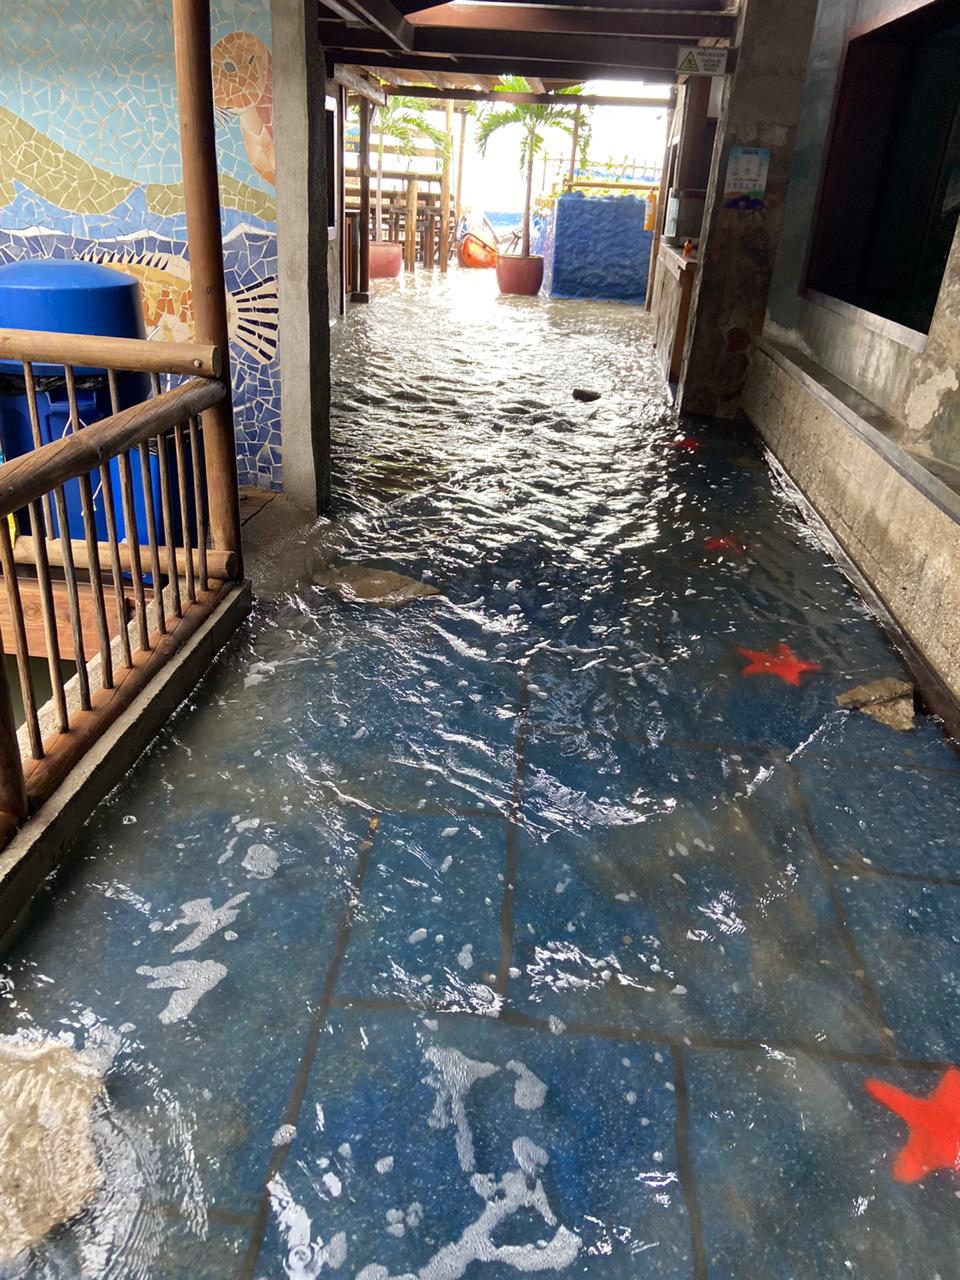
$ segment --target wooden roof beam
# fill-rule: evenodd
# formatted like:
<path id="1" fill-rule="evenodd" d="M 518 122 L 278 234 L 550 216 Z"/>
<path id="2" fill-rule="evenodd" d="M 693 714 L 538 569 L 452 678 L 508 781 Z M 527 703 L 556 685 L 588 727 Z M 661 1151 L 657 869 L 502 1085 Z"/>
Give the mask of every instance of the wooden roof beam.
<path id="1" fill-rule="evenodd" d="M 671 102 L 669 97 L 648 97 L 636 98 L 612 95 L 580 95 L 574 96 L 545 93 L 522 93 L 458 89 L 433 89 L 423 86 L 412 88 L 386 89 L 387 96 L 401 95 L 427 99 L 509 103 L 538 104 L 561 103 L 566 106 L 582 105 L 586 107 L 605 106 L 638 107 L 669 109 Z"/>
<path id="2" fill-rule="evenodd" d="M 736 16 L 732 11 L 705 13 L 641 7 L 634 9 L 598 9 L 575 6 L 555 8 L 537 4 L 459 4 L 444 3 L 409 14 L 409 23 L 416 28 L 426 27 L 463 30 L 514 31 L 566 34 L 599 34 L 662 38 L 669 37 L 696 40 L 709 37 L 730 38 L 735 32 Z"/>
<path id="3" fill-rule="evenodd" d="M 553 63 L 605 66 L 635 73 L 645 80 L 653 73 L 674 79 L 681 42 L 662 40 L 646 40 L 616 36 L 538 34 L 529 32 L 474 31 L 423 27 L 415 28 L 415 60 L 402 54 L 396 66 L 428 69 L 424 59 L 436 56 L 435 70 L 444 70 L 442 59 L 454 58 L 458 65 L 445 68 L 451 71 L 473 70 L 566 79 Z M 397 52 L 381 32 L 331 24 L 320 24 L 320 42 L 330 51 L 336 51 L 336 60 L 370 65 L 391 65 Z M 728 69 L 734 69 L 736 50 L 728 51 Z M 370 54 L 389 53 L 389 61 L 381 63 Z M 364 57 L 348 56 L 362 50 Z M 523 62 L 524 71 L 512 70 Z M 465 59 L 471 62 L 471 66 L 461 65 Z"/>
<path id="4" fill-rule="evenodd" d="M 339 65 L 334 68 L 332 79 L 337 83 L 343 86 L 350 92 L 358 95 L 379 106 L 386 106 L 386 95 L 381 86 L 375 84 L 355 68 L 347 66 Z"/>
<path id="5" fill-rule="evenodd" d="M 390 0 L 321 0 L 322 7 L 330 11 L 347 23 L 359 21 L 375 29 L 389 40 L 390 46 L 406 50 L 413 50 L 414 28 Z"/>
<path id="6" fill-rule="evenodd" d="M 587 80 L 637 78 L 647 85 L 673 85 L 677 79 L 675 71 L 643 69 L 628 65 L 583 59 L 554 62 L 522 55 L 505 55 L 495 58 L 495 69 L 498 75 L 514 75 L 548 77 L 580 83 Z M 438 70 L 464 74 L 489 74 L 492 69 L 490 57 L 459 56 L 454 59 L 377 50 L 359 52 L 354 48 L 343 48 L 327 45 L 324 50 L 329 67 L 335 64 L 361 65 L 379 75 L 379 68 L 395 68 L 402 71 L 423 71 L 425 79 Z"/>

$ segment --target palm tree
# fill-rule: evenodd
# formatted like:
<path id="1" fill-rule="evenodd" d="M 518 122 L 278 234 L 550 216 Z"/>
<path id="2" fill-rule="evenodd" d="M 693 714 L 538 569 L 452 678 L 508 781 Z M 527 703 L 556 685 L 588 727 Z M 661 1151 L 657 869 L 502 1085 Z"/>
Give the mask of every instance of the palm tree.
<path id="1" fill-rule="evenodd" d="M 526 181 L 521 250 L 524 257 L 529 256 L 533 174 L 535 158 L 542 148 L 546 130 L 556 129 L 576 138 L 582 158 L 586 156 L 589 145 L 589 129 L 585 120 L 583 107 L 576 105 L 569 106 L 552 103 L 513 103 L 503 109 L 491 109 L 480 116 L 476 136 L 477 144 L 481 154 L 485 154 L 488 143 L 493 134 L 508 126 L 519 125 L 522 130 L 520 160 L 521 170 L 526 169 Z M 531 88 L 526 79 L 520 76 L 503 77 L 496 90 L 514 93 L 532 93 Z M 582 91 L 579 85 L 560 90 L 560 94 L 575 97 Z"/>
<path id="2" fill-rule="evenodd" d="M 377 149 L 376 192 L 374 239 L 379 241 L 381 232 L 383 195 L 382 188 L 385 139 L 392 139 L 396 152 L 408 156 L 413 154 L 417 139 L 423 138 L 431 142 L 444 157 L 451 150 L 451 141 L 446 132 L 433 124 L 429 119 L 421 100 L 409 97 L 390 95 L 385 107 L 376 107 L 373 122 L 379 130 Z M 367 163 L 366 157 L 360 163 Z"/>

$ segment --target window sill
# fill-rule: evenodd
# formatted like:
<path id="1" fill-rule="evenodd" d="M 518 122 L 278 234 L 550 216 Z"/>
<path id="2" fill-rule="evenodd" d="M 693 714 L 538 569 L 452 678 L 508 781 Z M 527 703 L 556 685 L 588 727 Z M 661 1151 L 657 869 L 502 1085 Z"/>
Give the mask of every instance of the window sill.
<path id="1" fill-rule="evenodd" d="M 799 291 L 802 298 L 850 320 L 868 330 L 919 353 L 924 351 L 929 335 L 909 328 L 896 322 L 811 288 L 803 287 Z"/>

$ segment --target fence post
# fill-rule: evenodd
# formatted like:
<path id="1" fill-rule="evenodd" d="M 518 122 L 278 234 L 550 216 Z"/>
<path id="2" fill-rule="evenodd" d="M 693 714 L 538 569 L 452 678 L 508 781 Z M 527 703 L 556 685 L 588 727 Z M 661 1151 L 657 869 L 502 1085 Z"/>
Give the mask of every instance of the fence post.
<path id="1" fill-rule="evenodd" d="M 214 343 L 222 353 L 226 398 L 203 414 L 205 462 L 210 530 L 214 548 L 237 554 L 239 573 L 242 577 L 240 518 L 231 385 L 212 83 L 209 0 L 172 0 L 174 43 L 182 166 L 196 341 Z"/>
<path id="2" fill-rule="evenodd" d="M 407 183 L 404 242 L 404 251 L 405 269 L 411 272 L 415 271 L 417 248 L 417 216 L 418 184 L 415 179 L 409 179 Z"/>
<path id="3" fill-rule="evenodd" d="M 449 149 L 443 157 L 441 181 L 439 243 L 440 272 L 444 274 L 448 271 L 450 240 L 451 167 L 453 138 L 453 101 L 447 100 L 445 107 L 445 129 Z"/>
<path id="4" fill-rule="evenodd" d="M 359 162 L 360 196 L 359 226 L 360 230 L 359 253 L 359 275 L 352 296 L 352 301 L 364 303 L 369 301 L 369 264 L 371 231 L 370 226 L 370 128 L 371 104 L 364 96 L 359 99 Z"/>
<path id="5" fill-rule="evenodd" d="M 18 825 L 28 817 L 29 809 L 20 750 L 12 707 L 6 660 L 1 660 L 0 665 L 0 829 L 13 827 L 12 818 Z M 5 843 L 11 831 L 5 829 L 0 836 L 0 846 Z M 0 642 L 0 660 L 4 657 Z"/>

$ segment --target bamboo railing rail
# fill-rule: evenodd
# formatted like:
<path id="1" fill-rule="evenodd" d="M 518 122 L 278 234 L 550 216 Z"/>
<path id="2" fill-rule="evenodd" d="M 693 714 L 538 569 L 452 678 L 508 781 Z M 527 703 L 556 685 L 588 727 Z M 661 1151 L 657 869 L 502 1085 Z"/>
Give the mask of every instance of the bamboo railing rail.
<path id="1" fill-rule="evenodd" d="M 173 342 L 0 328 L 0 358 L 46 364 L 171 374 L 220 378 L 222 370 L 222 359 L 218 347 L 207 344 Z"/>
<path id="2" fill-rule="evenodd" d="M 0 843 L 2 847 L 209 614 L 240 571 L 239 549 L 208 548 L 208 525 L 232 519 L 212 506 L 224 482 L 210 483 L 211 452 L 204 448 L 202 417 L 228 399 L 219 350 L 214 346 L 0 330 L 0 356 L 21 360 L 34 450 L 0 464 L 0 647 L 15 653 L 23 724 L 19 730 L 5 662 L 0 662 Z M 62 367 L 68 432 L 51 443 L 42 444 L 43 391 L 33 364 Z M 105 369 L 111 415 L 85 425 L 80 417 L 76 369 Z M 116 370 L 151 373 L 153 397 L 121 409 L 122 382 Z M 37 658 L 45 658 L 52 697 L 40 706 L 34 668 Z M 189 376 L 167 391 L 160 390 L 159 373 Z"/>

